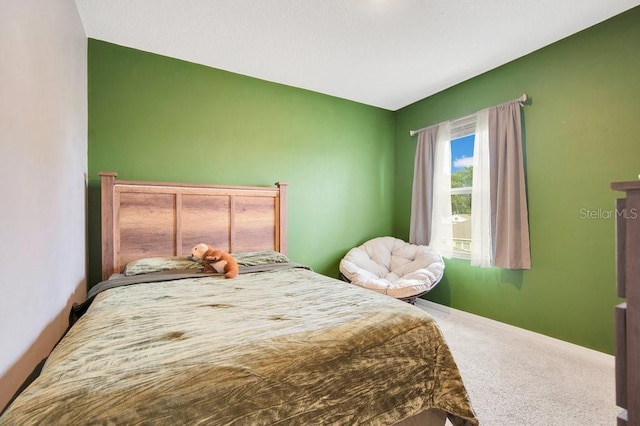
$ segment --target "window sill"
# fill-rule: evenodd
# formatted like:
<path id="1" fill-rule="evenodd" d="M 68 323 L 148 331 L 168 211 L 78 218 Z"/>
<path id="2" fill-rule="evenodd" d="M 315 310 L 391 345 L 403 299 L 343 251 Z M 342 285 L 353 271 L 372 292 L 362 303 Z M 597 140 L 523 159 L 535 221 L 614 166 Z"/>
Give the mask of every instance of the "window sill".
<path id="1" fill-rule="evenodd" d="M 460 253 L 453 253 L 451 256 L 451 258 L 455 259 L 470 260 L 470 254 Z"/>

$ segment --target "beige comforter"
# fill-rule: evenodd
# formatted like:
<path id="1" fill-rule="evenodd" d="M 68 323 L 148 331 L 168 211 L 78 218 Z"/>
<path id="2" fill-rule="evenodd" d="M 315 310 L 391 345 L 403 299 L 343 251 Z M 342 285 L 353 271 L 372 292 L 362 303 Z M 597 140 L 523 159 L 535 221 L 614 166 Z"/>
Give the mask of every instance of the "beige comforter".
<path id="1" fill-rule="evenodd" d="M 454 424 L 477 424 L 454 360 L 435 322 L 417 307 L 299 268 L 247 274 L 231 280 L 213 277 L 138 284 L 110 289 L 100 294 L 49 357 L 40 377 L 27 388 L 0 419 L 0 424 L 223 424 L 238 425 L 309 424 L 389 425 L 434 406 L 448 412 Z"/>

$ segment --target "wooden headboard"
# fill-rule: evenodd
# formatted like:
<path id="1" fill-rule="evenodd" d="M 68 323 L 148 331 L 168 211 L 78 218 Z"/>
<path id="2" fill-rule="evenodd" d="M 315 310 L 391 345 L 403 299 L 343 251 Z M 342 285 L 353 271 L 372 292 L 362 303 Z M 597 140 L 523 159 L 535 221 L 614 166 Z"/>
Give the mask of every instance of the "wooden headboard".
<path id="1" fill-rule="evenodd" d="M 286 255 L 286 183 L 277 183 L 275 187 L 241 186 L 230 186 L 117 180 L 115 172 L 100 172 L 101 182 L 102 275 L 103 281 L 115 273 L 120 273 L 128 262 L 145 257 L 189 256 L 194 245 L 203 242 L 233 253 L 266 250 L 276 250 Z"/>

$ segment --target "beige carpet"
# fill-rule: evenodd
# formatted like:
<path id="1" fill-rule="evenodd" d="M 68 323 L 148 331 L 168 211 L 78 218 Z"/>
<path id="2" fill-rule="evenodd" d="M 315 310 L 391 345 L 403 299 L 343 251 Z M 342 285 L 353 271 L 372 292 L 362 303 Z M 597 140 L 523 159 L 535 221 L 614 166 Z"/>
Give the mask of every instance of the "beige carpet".
<path id="1" fill-rule="evenodd" d="M 615 404 L 614 358 L 608 355 L 497 322 L 419 299 L 415 305 L 426 310 L 436 319 L 449 345 L 458 365 L 480 423 L 484 426 L 527 426 L 532 425 L 593 426 L 616 425 L 616 417 L 619 411 Z"/>

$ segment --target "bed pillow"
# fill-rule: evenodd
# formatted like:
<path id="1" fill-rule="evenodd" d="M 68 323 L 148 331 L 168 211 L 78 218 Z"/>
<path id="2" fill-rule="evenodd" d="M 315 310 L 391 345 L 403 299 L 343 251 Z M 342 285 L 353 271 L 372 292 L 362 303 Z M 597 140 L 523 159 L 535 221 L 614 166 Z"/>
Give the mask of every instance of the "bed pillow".
<path id="1" fill-rule="evenodd" d="M 194 272 L 203 272 L 203 267 L 201 263 L 190 259 L 186 257 L 151 257 L 136 260 L 128 263 L 123 272 L 125 276 L 131 276 L 149 273 L 173 270 L 191 270 Z M 278 263 L 286 263 L 290 261 L 286 256 L 276 251 L 266 251 L 236 253 L 232 254 L 237 261 L 239 266 L 251 266 Z"/>
<path id="2" fill-rule="evenodd" d="M 285 255 L 279 252 L 271 250 L 265 251 L 238 253 L 234 253 L 232 254 L 239 266 L 251 266 L 268 264 L 279 263 L 286 263 L 290 261 Z"/>
<path id="3" fill-rule="evenodd" d="M 151 257 L 149 258 L 143 258 L 130 262 L 126 265 L 123 273 L 126 276 L 131 276 L 155 272 L 174 270 L 193 270 L 193 272 L 203 272 L 203 265 L 196 261 L 191 260 L 185 257 Z"/>

